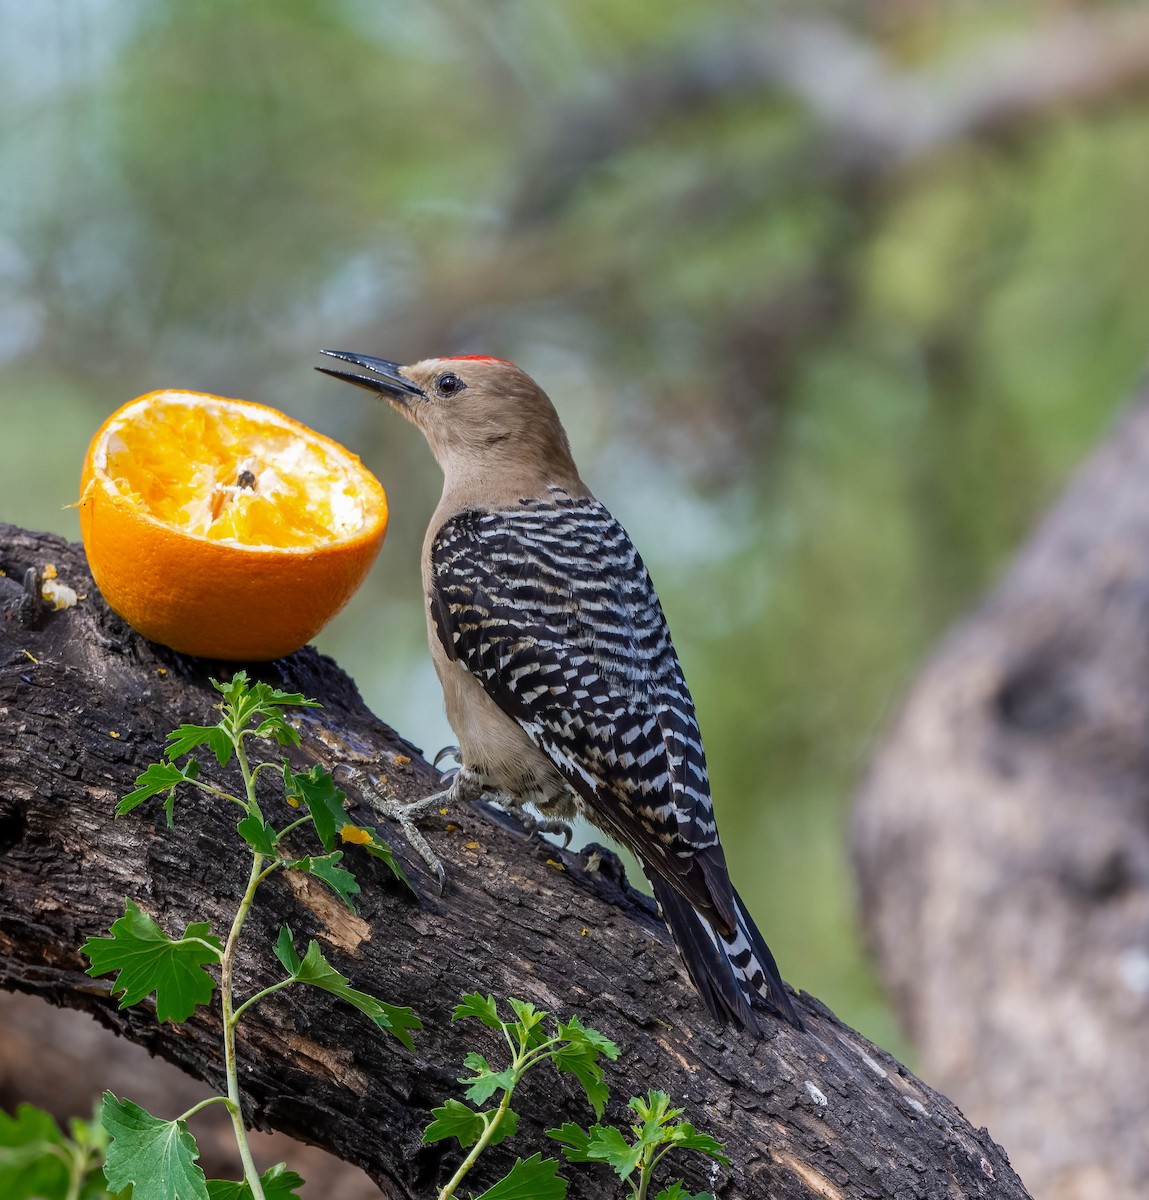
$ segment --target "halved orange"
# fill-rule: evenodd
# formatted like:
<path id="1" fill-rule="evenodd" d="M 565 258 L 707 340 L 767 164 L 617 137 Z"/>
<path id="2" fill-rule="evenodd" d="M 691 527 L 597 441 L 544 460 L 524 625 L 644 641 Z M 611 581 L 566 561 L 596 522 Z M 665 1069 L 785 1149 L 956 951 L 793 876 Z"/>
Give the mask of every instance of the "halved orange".
<path id="1" fill-rule="evenodd" d="M 81 481 L 80 519 L 83 542 L 95 581 L 111 608 L 147 638 L 188 654 L 218 659 L 248 661 L 274 659 L 304 646 L 344 605 L 365 577 L 382 544 L 389 516 L 384 488 L 358 458 L 334 441 L 265 405 L 193 392 L 159 391 L 135 399 L 111 415 L 95 435 L 85 459 Z"/>

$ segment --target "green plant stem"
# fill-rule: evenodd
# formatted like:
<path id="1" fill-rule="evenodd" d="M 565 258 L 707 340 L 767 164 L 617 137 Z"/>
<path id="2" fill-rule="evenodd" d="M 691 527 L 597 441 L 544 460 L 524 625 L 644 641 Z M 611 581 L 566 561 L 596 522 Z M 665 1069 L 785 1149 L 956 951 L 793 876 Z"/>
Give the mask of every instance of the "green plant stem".
<path id="1" fill-rule="evenodd" d="M 178 946 L 189 945 L 198 945 L 202 946 L 213 954 L 220 961 L 222 961 L 222 957 L 217 946 L 213 945 L 205 939 L 194 937 L 187 937 L 176 940 L 173 944 Z"/>
<path id="2" fill-rule="evenodd" d="M 553 1056 L 553 1047 L 557 1044 L 558 1038 L 552 1038 L 529 1052 L 527 1048 L 529 1033 L 524 1030 L 519 1034 L 518 1045 L 512 1037 L 507 1023 L 501 1023 L 504 1037 L 512 1054 L 512 1085 L 505 1090 L 499 1106 L 486 1123 L 483 1132 L 452 1178 L 440 1192 L 437 1200 L 448 1200 L 455 1195 L 455 1191 L 491 1140 L 509 1108 L 512 1092 L 524 1073 L 537 1063 Z"/>
<path id="3" fill-rule="evenodd" d="M 68 1176 L 67 1187 L 63 1200 L 80 1200 L 83 1185 L 92 1156 L 90 1151 L 71 1141 L 65 1148 L 48 1142 L 31 1144 L 24 1148 L 28 1153 L 26 1157 L 29 1163 L 45 1155 L 50 1155 L 60 1160 L 66 1168 Z M 14 1155 L 18 1166 L 20 1157 Z"/>
<path id="4" fill-rule="evenodd" d="M 233 921 L 222 959 L 220 992 L 223 1015 L 225 1061 L 228 1107 L 246 1180 L 252 1192 L 253 1200 L 265 1200 L 258 1172 L 253 1161 L 243 1119 L 237 1069 L 235 1031 L 237 1019 L 232 1007 L 234 961 L 241 929 L 251 907 L 263 865 L 263 855 L 255 851 L 248 883 Z"/>
<path id="5" fill-rule="evenodd" d="M 635 1200 L 646 1200 L 647 1196 L 652 1172 L 649 1164 L 640 1167 L 640 1177 L 638 1189 L 635 1193 Z"/>
<path id="6" fill-rule="evenodd" d="M 250 997 L 235 1009 L 233 1019 L 237 1023 L 247 1009 L 275 992 L 296 982 L 292 977 L 280 981 L 261 990 Z"/>
<path id="7" fill-rule="evenodd" d="M 640 1159 L 639 1167 L 640 1171 L 639 1185 L 634 1194 L 634 1200 L 646 1200 L 654 1172 L 660 1161 L 669 1151 L 670 1147 L 668 1147 L 647 1162 Z M 643 1160 L 648 1152 L 644 1150 Z"/>
<path id="8" fill-rule="evenodd" d="M 225 800 L 237 805 L 246 811 L 247 807 L 239 798 L 212 785 L 207 784 L 195 779 L 188 779 L 183 781 L 198 789 L 206 793 Z"/>
<path id="9" fill-rule="evenodd" d="M 87 1172 L 89 1157 L 87 1153 L 78 1150 L 69 1156 L 68 1169 L 68 1185 L 64 1200 L 80 1200 L 84 1181 Z"/>
<path id="10" fill-rule="evenodd" d="M 186 1121 L 192 1116 L 206 1108 L 214 1104 L 223 1104 L 228 1107 L 231 1103 L 227 1096 L 217 1094 L 199 1102 L 176 1118 L 177 1121 Z"/>
<path id="11" fill-rule="evenodd" d="M 277 833 L 276 838 L 277 842 L 285 838 L 300 827 L 313 822 L 313 818 L 308 814 L 298 819 L 282 829 Z"/>
<path id="12" fill-rule="evenodd" d="M 451 1179 L 439 1193 L 438 1200 L 448 1200 L 455 1195 L 455 1191 L 491 1140 L 509 1107 L 512 1088 L 505 1091 L 499 1106 L 470 1152 Z"/>
<path id="13" fill-rule="evenodd" d="M 223 1016 L 225 1059 L 228 1105 L 245 1179 L 252 1193 L 253 1200 L 266 1200 L 259 1174 L 252 1157 L 243 1116 L 237 1069 L 235 1031 L 238 1018 L 233 1009 L 233 980 L 234 962 L 242 927 L 250 910 L 262 876 L 265 855 L 253 851 L 252 865 L 246 889 L 234 917 L 222 958 L 220 991 Z M 251 806 L 255 806 L 255 780 L 249 765 L 241 737 L 234 739 L 239 764 Z"/>

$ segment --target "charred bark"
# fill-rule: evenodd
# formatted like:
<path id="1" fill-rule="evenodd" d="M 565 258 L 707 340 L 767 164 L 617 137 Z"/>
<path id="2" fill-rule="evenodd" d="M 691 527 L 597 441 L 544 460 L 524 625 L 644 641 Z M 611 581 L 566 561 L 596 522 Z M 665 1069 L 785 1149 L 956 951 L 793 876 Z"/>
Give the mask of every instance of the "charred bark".
<path id="1" fill-rule="evenodd" d="M 427 835 L 450 871 L 443 895 L 405 846 L 397 845 L 419 894 L 412 895 L 369 860 L 357 866 L 364 893 L 354 916 L 309 876 L 273 876 L 253 913 L 239 978 L 246 989 L 276 977 L 269 947 L 279 925 L 289 924 L 300 942 L 313 936 L 356 986 L 416 1009 L 425 1023 L 413 1055 L 329 995 L 295 987 L 253 1010 L 240 1028 L 242 1083 L 254 1122 L 324 1146 L 366 1169 L 387 1197 L 427 1197 L 456 1155 L 444 1144 L 423 1148 L 419 1138 L 432 1106 L 460 1092 L 456 1079 L 466 1049 L 498 1054 L 480 1030 L 450 1024 L 458 996 L 473 989 L 522 996 L 562 1015 L 575 1011 L 620 1043 L 623 1057 L 608 1073 L 616 1119 L 627 1096 L 660 1086 L 686 1106 L 691 1119 L 723 1141 L 734 1166 L 716 1178 L 685 1154 L 680 1164 L 692 1192 L 710 1186 L 720 1197 L 1025 1197 L 1025 1190 L 985 1131 L 972 1129 L 952 1105 L 806 995 L 797 1000 L 808 1032 L 777 1023 L 760 1043 L 714 1026 L 690 990 L 652 905 L 609 868 L 587 872 L 584 859 L 510 829 L 491 810 L 478 806 L 443 818 Z M 0 525 L 0 603 L 7 603 L 0 644 L 0 985 L 85 1010 L 117 1032 L 216 1086 L 221 1078 L 217 1019 L 204 1010 L 183 1026 L 159 1025 L 145 1005 L 119 1011 L 102 981 L 88 979 L 77 947 L 117 918 L 128 895 L 170 930 L 200 918 L 225 928 L 247 874 L 230 813 L 197 797 L 179 807 L 176 829 L 166 830 L 158 805 L 113 822 L 113 805 L 179 722 L 212 720 L 209 678 L 227 667 L 181 656 L 141 640 L 105 607 L 91 581 L 79 546 Z M 320 699 L 324 709 L 303 714 L 304 757 L 333 767 L 342 755 L 368 755 L 401 798 L 426 795 L 438 779 L 416 750 L 367 711 L 350 679 L 329 660 L 309 649 L 254 670 L 270 683 Z M 475 1183 L 548 1144 L 541 1131 L 570 1118 L 586 1124 L 590 1111 L 576 1089 L 539 1073 L 515 1097 L 524 1119 L 517 1139 L 491 1152 Z M 76 607 L 53 614 L 26 598 L 25 573 L 48 562 L 85 598 Z M 602 1197 L 618 1190 L 604 1168 L 570 1168 L 571 1197 Z"/>

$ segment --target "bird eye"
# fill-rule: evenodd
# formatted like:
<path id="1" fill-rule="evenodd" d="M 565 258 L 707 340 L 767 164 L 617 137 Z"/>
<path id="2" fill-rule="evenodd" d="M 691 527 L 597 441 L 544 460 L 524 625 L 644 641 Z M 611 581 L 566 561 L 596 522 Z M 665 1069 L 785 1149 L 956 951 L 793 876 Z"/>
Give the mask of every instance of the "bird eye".
<path id="1" fill-rule="evenodd" d="M 454 372 L 445 372 L 436 378 L 436 387 L 439 394 L 445 397 L 450 397 L 465 389 L 466 385 Z"/>

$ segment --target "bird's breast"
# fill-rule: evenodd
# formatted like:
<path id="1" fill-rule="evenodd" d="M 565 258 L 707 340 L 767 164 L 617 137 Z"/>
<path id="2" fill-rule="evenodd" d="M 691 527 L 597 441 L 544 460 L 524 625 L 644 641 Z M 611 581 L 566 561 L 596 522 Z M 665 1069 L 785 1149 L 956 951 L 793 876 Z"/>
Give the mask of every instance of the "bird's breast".
<path id="1" fill-rule="evenodd" d="M 430 644 L 443 691 L 448 720 L 457 738 L 461 764 L 479 776 L 487 787 L 504 793 L 517 803 L 532 803 L 548 816 L 563 818 L 575 815 L 581 804 L 565 779 L 519 724 L 504 713 L 486 693 L 477 679 L 462 664 L 446 657 L 432 628 Z"/>

